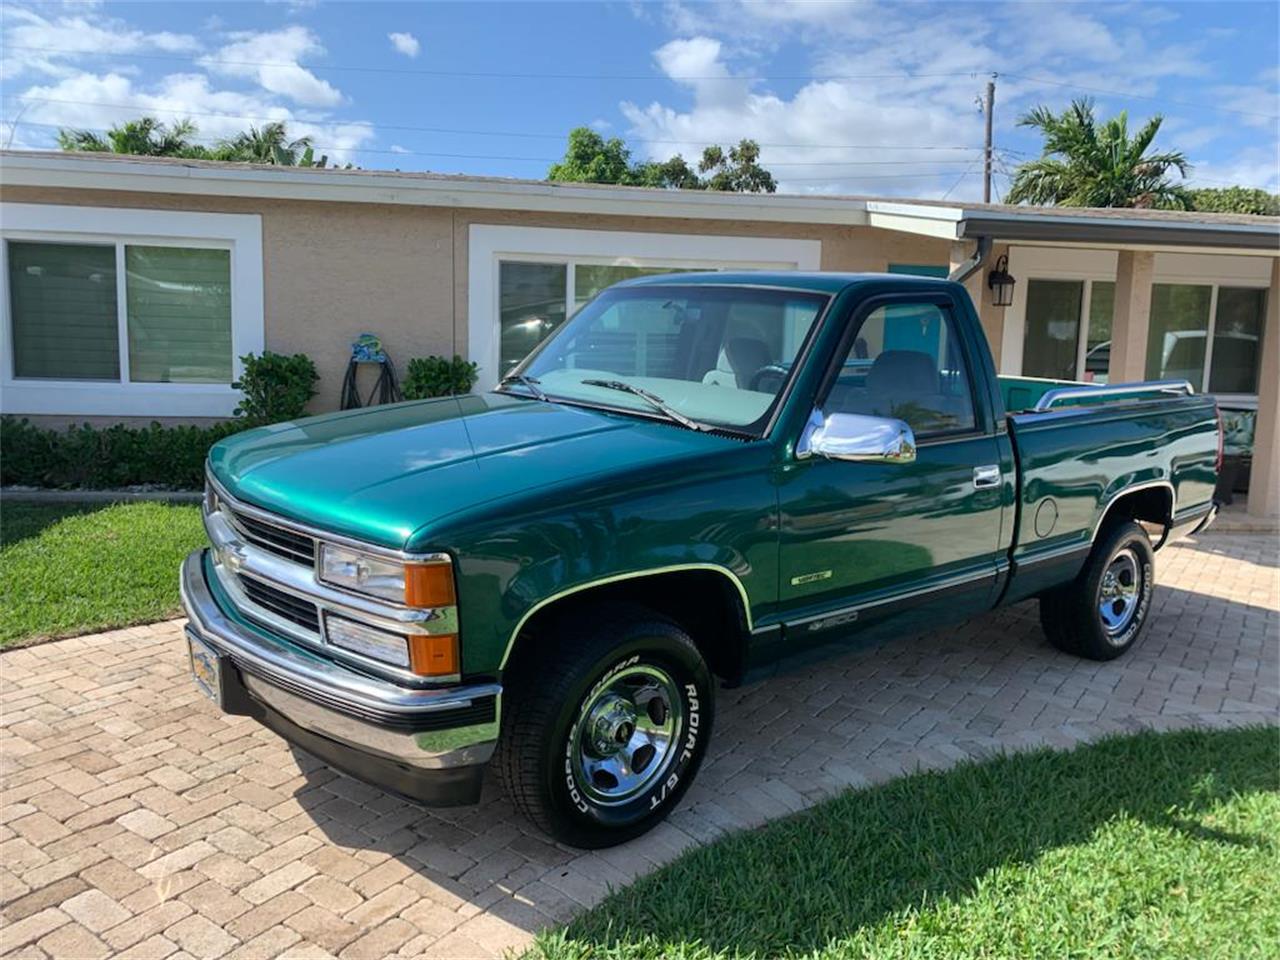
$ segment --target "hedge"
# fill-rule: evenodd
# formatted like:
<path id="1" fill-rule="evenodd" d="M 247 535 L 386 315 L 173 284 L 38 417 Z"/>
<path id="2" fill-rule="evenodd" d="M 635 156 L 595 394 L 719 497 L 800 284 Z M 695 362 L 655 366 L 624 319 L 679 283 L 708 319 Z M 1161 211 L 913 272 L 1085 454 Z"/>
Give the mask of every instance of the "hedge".
<path id="1" fill-rule="evenodd" d="M 64 430 L 45 429 L 31 424 L 28 420 L 7 416 L 0 419 L 0 484 L 60 488 L 111 489 L 143 485 L 195 491 L 203 487 L 204 464 L 210 445 L 247 427 L 243 421 L 230 421 L 206 427 L 188 426 L 165 427 L 156 422 L 142 428 L 114 425 L 100 430 L 87 424 Z"/>

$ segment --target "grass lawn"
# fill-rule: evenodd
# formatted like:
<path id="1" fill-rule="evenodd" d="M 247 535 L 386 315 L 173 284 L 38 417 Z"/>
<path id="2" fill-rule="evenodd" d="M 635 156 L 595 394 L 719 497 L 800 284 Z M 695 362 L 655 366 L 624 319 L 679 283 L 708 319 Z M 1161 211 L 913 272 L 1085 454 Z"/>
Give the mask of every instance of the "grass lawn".
<path id="1" fill-rule="evenodd" d="M 71 635 L 172 617 L 179 612 L 178 568 L 185 554 L 205 542 L 198 505 L 145 502 L 109 505 L 64 504 L 50 505 L 6 502 L 0 508 L 0 647 L 35 638 Z"/>
<path id="2" fill-rule="evenodd" d="M 1238 958 L 1275 956 L 1280 939 L 1280 733 L 1274 727 L 1233 731 L 1148 734 L 1109 739 L 1071 752 L 1022 754 L 911 777 L 841 796 L 797 816 L 699 848 L 611 897 L 564 929 L 539 936 L 531 955 L 554 958 L 867 957 Z"/>

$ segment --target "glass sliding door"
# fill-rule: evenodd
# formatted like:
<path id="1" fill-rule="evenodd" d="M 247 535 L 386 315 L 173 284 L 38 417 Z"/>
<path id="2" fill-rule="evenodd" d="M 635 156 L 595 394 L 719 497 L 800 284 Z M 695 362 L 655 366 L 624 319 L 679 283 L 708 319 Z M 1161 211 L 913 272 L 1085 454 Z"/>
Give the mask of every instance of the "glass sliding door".
<path id="1" fill-rule="evenodd" d="M 1108 382 L 1115 294 L 1115 281 L 1092 281 L 1090 285 L 1089 311 L 1087 324 L 1083 380 L 1104 384 Z"/>
<path id="2" fill-rule="evenodd" d="M 1267 290 L 1263 288 L 1220 287 L 1218 291 L 1208 382 L 1208 392 L 1231 394 L 1257 394 Z"/>
<path id="3" fill-rule="evenodd" d="M 1176 284 L 1153 284 L 1145 371 L 1147 379 L 1186 379 L 1198 390 L 1202 385 L 1213 287 L 1206 285 Z"/>
<path id="4" fill-rule="evenodd" d="M 1030 279 L 1027 286 L 1026 321 L 1022 372 L 1024 376 L 1074 380 L 1077 376 L 1077 365 L 1084 281 Z"/>

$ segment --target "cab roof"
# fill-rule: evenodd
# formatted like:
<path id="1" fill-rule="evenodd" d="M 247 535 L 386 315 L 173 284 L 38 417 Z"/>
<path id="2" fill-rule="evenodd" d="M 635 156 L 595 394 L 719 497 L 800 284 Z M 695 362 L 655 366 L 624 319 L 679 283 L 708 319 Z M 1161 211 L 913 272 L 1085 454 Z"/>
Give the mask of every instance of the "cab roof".
<path id="1" fill-rule="evenodd" d="M 687 285 L 748 286 L 764 286 L 830 294 L 836 294 L 850 287 L 869 283 L 890 284 L 905 287 L 931 286 L 952 283 L 944 279 L 909 274 L 816 272 L 778 270 L 756 271 L 717 271 L 657 274 L 621 281 L 616 286 L 629 287 Z"/>

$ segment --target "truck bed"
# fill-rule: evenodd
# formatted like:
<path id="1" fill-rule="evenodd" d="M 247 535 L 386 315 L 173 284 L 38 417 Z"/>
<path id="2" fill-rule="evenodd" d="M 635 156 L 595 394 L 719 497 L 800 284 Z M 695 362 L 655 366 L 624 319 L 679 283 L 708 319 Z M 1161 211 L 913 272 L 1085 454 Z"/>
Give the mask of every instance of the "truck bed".
<path id="1" fill-rule="evenodd" d="M 1064 565 L 1081 567 L 1101 521 L 1116 495 L 1137 492 L 1159 502 L 1161 515 L 1167 515 L 1175 528 L 1204 516 L 1212 508 L 1218 452 L 1217 403 L 1209 396 L 1177 396 L 1164 392 L 1160 384 L 1124 385 L 1130 391 L 1108 397 L 1104 388 L 1090 404 L 1072 396 L 1069 404 L 1036 411 L 1035 406 L 1055 387 L 1080 385 L 1000 377 L 1002 393 L 1033 392 L 1045 383 L 1030 410 L 1006 415 L 1018 465 L 1013 545 L 1010 557 L 1014 572 L 1010 599 L 1033 595 L 1048 582 L 1062 582 Z"/>

